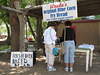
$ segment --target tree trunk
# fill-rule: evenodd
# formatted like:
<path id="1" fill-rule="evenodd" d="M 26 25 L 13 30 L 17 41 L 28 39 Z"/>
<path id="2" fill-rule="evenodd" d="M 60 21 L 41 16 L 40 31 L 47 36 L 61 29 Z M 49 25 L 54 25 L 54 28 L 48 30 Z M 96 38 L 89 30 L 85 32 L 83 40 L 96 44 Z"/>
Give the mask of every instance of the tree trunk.
<path id="1" fill-rule="evenodd" d="M 42 24 L 42 20 L 41 19 L 37 19 L 37 32 L 36 41 L 36 45 L 37 49 L 42 48 L 43 48 L 43 31 Z"/>
<path id="2" fill-rule="evenodd" d="M 9 15 L 11 28 L 11 50 L 14 51 L 19 51 L 20 49 L 20 41 L 19 43 L 20 39 L 19 40 L 20 33 L 20 29 L 19 20 L 16 13 L 14 13 L 10 12 Z M 10 0 L 10 6 L 11 8 L 15 8 L 14 2 L 17 0 Z"/>
<path id="3" fill-rule="evenodd" d="M 43 43 L 43 32 L 42 23 L 42 19 L 37 19 L 37 29 L 36 34 L 37 32 L 36 39 L 36 45 L 37 49 L 44 48 Z M 35 0 L 36 4 L 37 5 L 41 5 L 42 4 L 42 0 Z"/>

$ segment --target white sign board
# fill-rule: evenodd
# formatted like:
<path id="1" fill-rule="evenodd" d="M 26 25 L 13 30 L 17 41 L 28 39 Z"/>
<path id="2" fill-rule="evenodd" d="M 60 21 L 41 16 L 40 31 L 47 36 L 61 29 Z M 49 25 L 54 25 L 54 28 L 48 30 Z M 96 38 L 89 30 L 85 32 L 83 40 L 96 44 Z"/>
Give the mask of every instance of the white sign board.
<path id="1" fill-rule="evenodd" d="M 33 52 L 11 52 L 11 62 L 10 60 L 11 67 L 21 66 L 28 67 L 32 67 L 33 65 Z"/>
<path id="2" fill-rule="evenodd" d="M 43 14 L 43 21 L 50 21 L 63 20 L 70 19 L 77 18 L 77 0 L 71 0 L 62 2 L 51 3 L 47 5 L 43 5 L 42 8 L 43 12 L 42 10 Z"/>

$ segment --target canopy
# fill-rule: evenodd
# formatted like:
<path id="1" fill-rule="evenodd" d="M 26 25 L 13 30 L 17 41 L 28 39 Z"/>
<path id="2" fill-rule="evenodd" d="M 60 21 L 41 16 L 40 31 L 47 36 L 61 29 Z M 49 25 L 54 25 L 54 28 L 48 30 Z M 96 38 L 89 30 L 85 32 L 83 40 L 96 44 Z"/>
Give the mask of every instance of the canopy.
<path id="1" fill-rule="evenodd" d="M 78 6 L 77 4 L 78 8 L 78 17 L 81 17 L 93 15 L 100 15 L 100 0 L 77 0 L 78 4 L 77 2 Z M 26 15 L 28 16 L 35 17 L 41 19 L 43 18 L 42 11 L 42 6 L 41 5 L 39 6 L 35 6 L 30 8 L 24 9 L 25 10 L 29 9 L 28 10 L 28 11 Z"/>

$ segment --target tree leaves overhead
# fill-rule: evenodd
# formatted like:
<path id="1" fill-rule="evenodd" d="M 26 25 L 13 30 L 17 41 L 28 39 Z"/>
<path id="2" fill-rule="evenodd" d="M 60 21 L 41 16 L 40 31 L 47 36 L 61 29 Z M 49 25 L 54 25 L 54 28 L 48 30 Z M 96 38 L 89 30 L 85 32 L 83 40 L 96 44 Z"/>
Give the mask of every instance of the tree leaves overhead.
<path id="1" fill-rule="evenodd" d="M 20 8 L 25 8 L 27 5 L 31 5 L 29 4 L 32 3 L 33 0 L 21 0 L 20 4 Z M 30 1 L 31 1 L 31 2 L 30 2 Z"/>
<path id="2" fill-rule="evenodd" d="M 10 0 L 0 0 L 0 5 L 8 6 L 9 8 Z"/>
<path id="3" fill-rule="evenodd" d="M 21 8 L 25 8 L 26 6 L 30 6 L 31 7 L 35 5 L 35 0 L 21 0 L 20 5 Z"/>
<path id="4" fill-rule="evenodd" d="M 0 17 L 1 21 L 0 19 L 0 25 L 1 25 L 3 21 L 6 25 L 7 24 L 9 23 L 9 16 L 7 11 L 3 10 L 0 9 Z M 10 0 L 0 0 L 0 5 L 3 5 L 9 7 L 10 4 Z"/>

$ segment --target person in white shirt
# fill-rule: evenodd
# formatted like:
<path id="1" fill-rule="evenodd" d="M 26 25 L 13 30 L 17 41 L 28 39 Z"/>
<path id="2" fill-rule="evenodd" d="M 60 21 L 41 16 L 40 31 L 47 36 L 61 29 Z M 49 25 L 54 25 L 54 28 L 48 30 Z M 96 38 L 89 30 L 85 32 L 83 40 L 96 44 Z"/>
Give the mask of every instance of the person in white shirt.
<path id="1" fill-rule="evenodd" d="M 48 22 L 48 25 L 51 26 L 47 28 L 44 32 L 44 42 L 45 46 L 46 58 L 47 67 L 48 71 L 56 71 L 56 68 L 53 67 L 54 61 L 54 55 L 52 53 L 53 49 L 55 46 L 55 42 L 57 38 L 55 30 L 54 31 L 55 23 L 53 22 Z"/>

